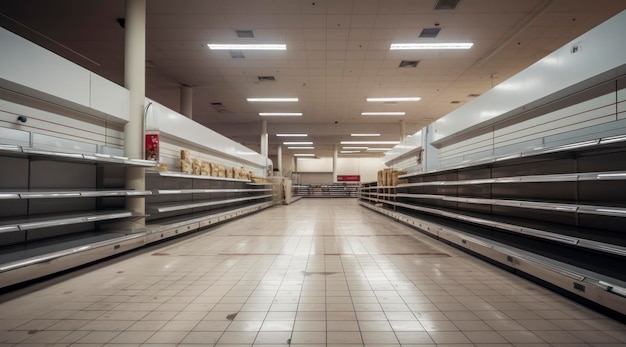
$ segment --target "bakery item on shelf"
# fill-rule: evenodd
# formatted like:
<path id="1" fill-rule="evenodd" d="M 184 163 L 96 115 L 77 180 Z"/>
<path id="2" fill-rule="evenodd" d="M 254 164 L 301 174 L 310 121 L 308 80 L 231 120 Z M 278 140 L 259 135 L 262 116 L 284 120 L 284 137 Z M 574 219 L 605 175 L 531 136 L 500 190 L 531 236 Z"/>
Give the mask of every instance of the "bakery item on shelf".
<path id="1" fill-rule="evenodd" d="M 190 161 L 181 159 L 181 172 L 184 173 L 191 174 L 192 172 L 192 166 Z"/>
<path id="2" fill-rule="evenodd" d="M 201 164 L 201 170 L 200 174 L 204 176 L 209 176 L 210 174 L 210 167 L 209 162 L 206 161 L 202 161 Z"/>

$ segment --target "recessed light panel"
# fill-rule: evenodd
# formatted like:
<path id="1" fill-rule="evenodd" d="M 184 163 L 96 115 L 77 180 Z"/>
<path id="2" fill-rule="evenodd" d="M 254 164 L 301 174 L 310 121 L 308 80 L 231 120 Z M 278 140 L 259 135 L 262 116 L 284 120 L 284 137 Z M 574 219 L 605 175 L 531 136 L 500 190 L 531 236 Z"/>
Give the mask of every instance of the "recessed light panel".
<path id="1" fill-rule="evenodd" d="M 259 113 L 260 116 L 302 116 L 302 113 L 292 112 L 293 113 L 270 112 L 266 112 L 262 113 Z"/>
<path id="2" fill-rule="evenodd" d="M 212 50 L 286 50 L 286 44 L 206 44 Z"/>
<path id="3" fill-rule="evenodd" d="M 246 100 L 249 102 L 297 102 L 300 100 L 297 98 L 247 98 Z"/>
<path id="4" fill-rule="evenodd" d="M 343 145 L 385 145 L 398 144 L 401 142 L 399 141 L 341 141 L 340 143 Z"/>
<path id="5" fill-rule="evenodd" d="M 361 133 L 357 133 L 355 134 L 351 134 L 352 137 L 376 137 L 380 136 L 380 134 L 370 133 L 371 134 Z"/>
<path id="6" fill-rule="evenodd" d="M 411 50 L 432 49 L 436 50 L 447 49 L 470 49 L 473 45 L 473 43 L 392 43 L 389 50 Z"/>
<path id="7" fill-rule="evenodd" d="M 362 112 L 361 115 L 366 116 L 402 116 L 406 114 L 405 112 Z"/>
<path id="8" fill-rule="evenodd" d="M 283 142 L 284 145 L 311 145 L 314 143 L 310 141 L 305 141 L 307 142 Z"/>
<path id="9" fill-rule="evenodd" d="M 299 146 L 297 147 L 286 147 L 289 149 L 303 150 L 305 149 L 309 150 L 314 149 L 316 148 L 312 146 Z"/>
<path id="10" fill-rule="evenodd" d="M 382 98 L 366 98 L 367 103 L 368 102 L 408 102 L 417 101 L 421 100 L 421 97 L 384 97 Z"/>
<path id="11" fill-rule="evenodd" d="M 281 137 L 305 137 L 309 135 L 307 134 L 276 134 L 276 136 Z"/>
<path id="12" fill-rule="evenodd" d="M 391 148 L 368 148 L 367 151 L 387 151 L 391 150 Z"/>

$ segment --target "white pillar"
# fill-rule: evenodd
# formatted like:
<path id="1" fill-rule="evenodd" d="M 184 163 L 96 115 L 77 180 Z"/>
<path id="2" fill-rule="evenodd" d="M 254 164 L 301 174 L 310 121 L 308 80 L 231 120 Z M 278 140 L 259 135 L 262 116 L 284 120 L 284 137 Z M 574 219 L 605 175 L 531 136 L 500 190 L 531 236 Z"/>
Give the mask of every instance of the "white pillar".
<path id="1" fill-rule="evenodd" d="M 129 120 L 124 129 L 124 152 L 126 157 L 137 159 L 144 159 L 144 135 L 145 73 L 145 56 L 146 0 L 126 0 L 125 33 L 125 56 L 124 85 L 129 91 L 129 101 L 130 107 Z M 126 169 L 126 189 L 145 190 L 145 174 L 143 168 L 130 167 Z M 127 208 L 141 215 L 145 214 L 145 202 L 143 197 L 137 198 L 127 197 L 126 202 Z M 145 220 L 141 219 L 135 223 L 140 227 L 145 224 Z"/>
<path id="2" fill-rule="evenodd" d="M 193 88 L 186 85 L 182 85 L 180 89 L 180 110 L 181 114 L 189 118 L 189 119 L 193 119 L 192 113 L 193 93 Z"/>
<path id="3" fill-rule="evenodd" d="M 337 170 L 338 152 L 338 146 L 336 145 L 334 145 L 333 158 L 333 183 L 337 183 Z"/>
<path id="4" fill-rule="evenodd" d="M 283 171 L 282 152 L 282 146 L 280 145 L 278 145 L 277 150 L 277 168 L 280 175 L 281 176 L 283 176 Z"/>
<path id="5" fill-rule="evenodd" d="M 404 140 L 406 136 L 405 121 L 406 120 L 400 120 L 400 141 L 402 141 Z"/>
<path id="6" fill-rule="evenodd" d="M 266 157 L 266 170 L 264 171 L 267 171 L 267 167 L 268 149 L 268 141 L 267 126 L 267 122 L 266 120 L 262 120 L 261 141 L 260 146 L 261 144 L 261 154 L 265 159 Z"/>

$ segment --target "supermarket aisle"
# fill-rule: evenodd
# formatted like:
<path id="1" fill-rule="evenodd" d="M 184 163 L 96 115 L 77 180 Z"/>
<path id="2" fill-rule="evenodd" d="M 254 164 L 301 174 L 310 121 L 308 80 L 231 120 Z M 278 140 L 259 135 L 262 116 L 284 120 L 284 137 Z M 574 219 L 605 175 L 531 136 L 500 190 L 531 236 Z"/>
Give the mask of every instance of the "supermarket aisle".
<path id="1" fill-rule="evenodd" d="M 352 199 L 304 199 L 290 206 L 280 206 L 222 225 L 193 237 L 160 246 L 134 256 L 116 260 L 43 289 L 0 304 L 0 346 L 213 346 L 444 346 L 622 346 L 626 344 L 626 326 L 567 300 L 549 291 L 431 239 L 389 219 L 361 207 Z"/>

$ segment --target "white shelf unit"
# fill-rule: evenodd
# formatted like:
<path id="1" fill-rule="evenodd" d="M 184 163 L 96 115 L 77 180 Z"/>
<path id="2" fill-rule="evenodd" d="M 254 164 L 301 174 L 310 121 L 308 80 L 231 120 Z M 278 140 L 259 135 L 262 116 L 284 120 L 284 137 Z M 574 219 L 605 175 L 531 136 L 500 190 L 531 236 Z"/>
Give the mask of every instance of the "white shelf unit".
<path id="1" fill-rule="evenodd" d="M 0 145 L 0 237 L 0 283 L 3 287 L 68 268 L 62 265 L 57 268 L 53 258 L 93 248 L 93 244 L 100 244 L 108 242 L 119 242 L 119 238 L 127 238 L 126 232 L 115 224 L 131 222 L 139 216 L 125 208 L 126 197 L 146 197 L 153 192 L 124 189 L 125 168 L 131 166 L 149 167 L 156 166 L 154 162 L 107 155 L 55 152 L 9 145 Z M 11 270 L 27 267 L 33 264 L 41 264 L 40 269 L 17 272 Z M 108 255 L 126 250 L 120 246 L 104 253 Z M 93 260 L 91 256 L 77 262 L 78 265 Z"/>
<path id="2" fill-rule="evenodd" d="M 600 306 L 611 314 L 626 315 L 626 238 L 622 226 L 626 219 L 626 171 L 626 136 L 600 139 L 562 147 L 524 153 L 513 157 L 492 159 L 443 170 L 400 176 L 409 182 L 395 187 L 395 193 L 385 192 L 389 187 L 376 187 L 376 183 L 365 184 L 361 187 L 360 204 L 398 220 L 432 236 L 472 253 L 492 260 L 516 272 L 526 274 L 559 288 L 561 292 Z"/>
<path id="3" fill-rule="evenodd" d="M 198 224 L 189 230 L 220 221 L 239 216 L 243 214 L 255 212 L 273 205 L 273 190 L 271 184 L 261 183 L 253 183 L 248 180 L 192 175 L 169 172 L 146 172 L 146 189 L 150 189 L 153 194 L 146 198 L 146 213 L 149 215 L 146 220 L 149 228 L 161 230 L 171 229 L 172 225 L 178 228 L 184 220 L 200 221 L 189 224 Z M 216 218 L 216 214 L 222 217 Z"/>
<path id="4" fill-rule="evenodd" d="M 45 276 L 140 247 L 150 243 L 191 232 L 273 206 L 271 184 L 251 182 L 247 180 L 188 175 L 178 173 L 146 171 L 146 190 L 138 191 L 123 189 L 125 182 L 125 168 L 129 166 L 155 167 L 155 162 L 102 155 L 49 152 L 12 146 L 0 146 L 0 153 L 0 221 L 0 288 Z M 146 199 L 146 215 L 139 216 L 124 208 L 128 197 Z M 138 227 L 133 223 L 135 219 L 146 217 L 146 227 Z"/>
<path id="5" fill-rule="evenodd" d="M 354 198 L 358 197 L 359 188 L 359 184 L 346 184 L 336 183 L 338 184 L 320 185 L 298 185 L 294 186 L 294 194 L 300 197 L 313 198 L 317 197 L 324 198 Z"/>

